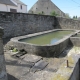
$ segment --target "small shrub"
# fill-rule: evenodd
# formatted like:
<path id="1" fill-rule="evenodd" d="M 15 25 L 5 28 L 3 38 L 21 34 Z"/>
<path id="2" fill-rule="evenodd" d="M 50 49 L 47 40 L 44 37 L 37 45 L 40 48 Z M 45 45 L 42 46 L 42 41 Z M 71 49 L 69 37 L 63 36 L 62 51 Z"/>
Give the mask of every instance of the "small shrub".
<path id="1" fill-rule="evenodd" d="M 44 15 L 45 15 L 44 11 L 40 12 L 37 14 Z"/>
<path id="2" fill-rule="evenodd" d="M 53 16 L 59 16 L 59 14 L 58 14 L 54 11 L 53 10 L 50 14 Z"/>
<path id="3" fill-rule="evenodd" d="M 19 51 L 15 48 L 11 51 L 13 52 L 17 52 Z"/>

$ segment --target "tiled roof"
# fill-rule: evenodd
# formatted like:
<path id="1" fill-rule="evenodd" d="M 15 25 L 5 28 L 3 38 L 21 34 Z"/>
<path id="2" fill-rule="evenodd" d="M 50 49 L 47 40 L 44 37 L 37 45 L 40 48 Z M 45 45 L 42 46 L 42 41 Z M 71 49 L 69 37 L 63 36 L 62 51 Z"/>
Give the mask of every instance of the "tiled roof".
<path id="1" fill-rule="evenodd" d="M 27 5 L 25 4 L 19 0 L 12 0 L 18 4 Z"/>
<path id="2" fill-rule="evenodd" d="M 9 5 L 16 6 L 12 1 L 8 0 L 0 0 L 0 3 L 3 4 Z"/>

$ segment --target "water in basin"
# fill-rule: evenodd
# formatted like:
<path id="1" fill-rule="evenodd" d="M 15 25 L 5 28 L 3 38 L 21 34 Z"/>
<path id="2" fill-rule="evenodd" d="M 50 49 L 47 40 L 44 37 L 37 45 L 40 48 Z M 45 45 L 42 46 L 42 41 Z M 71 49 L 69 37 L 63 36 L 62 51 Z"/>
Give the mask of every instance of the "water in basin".
<path id="1" fill-rule="evenodd" d="M 36 36 L 23 39 L 19 40 L 22 42 L 24 42 L 34 44 L 40 45 L 53 44 L 61 39 L 66 36 L 72 33 L 74 31 L 55 31 L 48 33 Z"/>

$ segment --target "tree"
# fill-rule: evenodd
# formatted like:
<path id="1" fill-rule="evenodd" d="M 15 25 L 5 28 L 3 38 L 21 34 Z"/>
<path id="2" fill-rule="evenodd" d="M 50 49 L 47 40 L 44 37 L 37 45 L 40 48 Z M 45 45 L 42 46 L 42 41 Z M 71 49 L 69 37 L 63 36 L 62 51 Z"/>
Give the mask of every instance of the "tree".
<path id="1" fill-rule="evenodd" d="M 77 20 L 77 15 L 76 18 Z"/>
<path id="2" fill-rule="evenodd" d="M 73 19 L 75 19 L 75 16 L 73 16 Z"/>
<path id="3" fill-rule="evenodd" d="M 60 14 L 58 14 L 54 11 L 53 10 L 50 14 L 53 16 L 58 16 Z"/>
<path id="4" fill-rule="evenodd" d="M 73 16 L 73 20 L 74 18 L 75 20 L 79 18 L 77 16 Z"/>

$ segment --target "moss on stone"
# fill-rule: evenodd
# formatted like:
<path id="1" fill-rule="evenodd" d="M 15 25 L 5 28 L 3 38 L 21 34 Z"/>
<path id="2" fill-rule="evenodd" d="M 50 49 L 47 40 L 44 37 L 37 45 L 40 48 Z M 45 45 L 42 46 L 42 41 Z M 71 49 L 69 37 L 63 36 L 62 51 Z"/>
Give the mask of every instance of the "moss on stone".
<path id="1" fill-rule="evenodd" d="M 15 48 L 11 51 L 13 52 L 17 52 L 19 51 Z"/>
<path id="2" fill-rule="evenodd" d="M 68 58 L 69 64 L 74 64 L 74 60 L 70 55 Z"/>
<path id="3" fill-rule="evenodd" d="M 62 74 L 58 74 L 52 79 L 50 80 L 68 80 L 68 77 L 66 76 L 60 75 Z"/>

